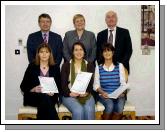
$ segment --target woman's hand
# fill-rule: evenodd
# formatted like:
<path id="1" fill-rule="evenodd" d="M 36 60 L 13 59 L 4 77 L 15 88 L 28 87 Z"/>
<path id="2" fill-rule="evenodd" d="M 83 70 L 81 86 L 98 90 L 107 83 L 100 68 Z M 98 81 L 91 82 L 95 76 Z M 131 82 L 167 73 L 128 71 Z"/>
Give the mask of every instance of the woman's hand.
<path id="1" fill-rule="evenodd" d="M 32 92 L 41 93 L 42 89 L 43 88 L 39 85 L 30 90 L 30 92 Z"/>
<path id="2" fill-rule="evenodd" d="M 100 95 L 104 98 L 109 98 L 108 93 L 106 92 L 102 92 Z"/>
<path id="3" fill-rule="evenodd" d="M 47 95 L 52 96 L 55 94 L 53 93 L 46 93 Z"/>
<path id="4" fill-rule="evenodd" d="M 97 91 L 101 97 L 102 96 L 104 98 L 109 98 L 108 95 L 108 93 L 104 91 L 100 88 L 98 88 Z"/>
<path id="5" fill-rule="evenodd" d="M 79 96 L 79 94 L 74 92 L 72 92 L 69 94 L 71 97 L 75 97 Z"/>
<path id="6" fill-rule="evenodd" d="M 85 94 L 81 94 L 78 96 L 82 97 L 86 97 L 88 95 L 87 91 Z"/>

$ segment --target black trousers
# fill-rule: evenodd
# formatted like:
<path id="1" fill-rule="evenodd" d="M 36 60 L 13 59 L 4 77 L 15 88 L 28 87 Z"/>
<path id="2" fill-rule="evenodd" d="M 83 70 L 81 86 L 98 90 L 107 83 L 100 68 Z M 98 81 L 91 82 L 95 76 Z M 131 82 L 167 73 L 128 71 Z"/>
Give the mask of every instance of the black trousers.
<path id="1" fill-rule="evenodd" d="M 24 103 L 25 107 L 27 105 L 37 107 L 37 120 L 59 120 L 59 118 L 57 112 L 55 108 L 55 104 L 58 103 L 58 97 L 57 95 L 51 96 L 46 95 L 48 94 L 40 93 L 27 93 L 25 94 L 24 95 Z"/>

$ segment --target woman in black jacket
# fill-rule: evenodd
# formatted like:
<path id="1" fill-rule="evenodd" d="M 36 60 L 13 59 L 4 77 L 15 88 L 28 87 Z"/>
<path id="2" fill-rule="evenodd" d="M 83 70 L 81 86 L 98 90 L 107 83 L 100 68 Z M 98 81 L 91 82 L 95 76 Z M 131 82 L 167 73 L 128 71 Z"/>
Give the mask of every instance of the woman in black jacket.
<path id="1" fill-rule="evenodd" d="M 48 44 L 42 43 L 38 48 L 36 53 L 36 57 L 34 62 L 29 64 L 24 75 L 24 77 L 20 86 L 22 93 L 23 91 L 24 101 L 23 105 L 28 106 L 26 105 L 37 107 L 37 119 L 40 120 L 58 120 L 59 118 L 57 112 L 55 108 L 55 104 L 58 103 L 58 94 L 50 93 L 42 93 L 42 88 L 39 81 L 38 76 L 51 77 L 53 77 L 55 81 L 58 88 L 59 94 L 60 94 L 61 85 L 60 74 L 60 69 L 58 65 L 56 64 L 55 64 L 51 50 Z"/>

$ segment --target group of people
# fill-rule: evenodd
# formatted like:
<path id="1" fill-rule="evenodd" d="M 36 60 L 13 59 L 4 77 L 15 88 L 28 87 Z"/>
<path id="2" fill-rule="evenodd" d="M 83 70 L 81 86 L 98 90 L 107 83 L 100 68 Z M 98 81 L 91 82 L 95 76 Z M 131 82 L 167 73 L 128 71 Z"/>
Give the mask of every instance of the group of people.
<path id="1" fill-rule="evenodd" d="M 111 99 L 108 95 L 121 86 L 126 85 L 127 80 L 125 76 L 125 72 L 129 73 L 129 62 L 132 52 L 132 45 L 130 35 L 128 30 L 117 26 L 117 20 L 118 20 L 116 12 L 112 11 L 108 11 L 105 16 L 105 20 L 108 28 L 98 33 L 96 41 L 95 33 L 85 30 L 85 17 L 81 14 L 76 14 L 73 18 L 74 30 L 66 32 L 63 42 L 61 36 L 56 33 L 50 31 L 52 20 L 48 14 L 41 14 L 38 19 L 38 23 L 40 28 L 40 31 L 30 34 L 27 41 L 27 50 L 29 63 L 20 86 L 24 99 L 24 105 L 34 106 L 37 107 L 37 120 L 59 120 L 58 114 L 55 108 L 55 104 L 64 104 L 72 114 L 72 120 L 95 120 L 95 104 L 98 99 L 105 107 L 102 117 L 103 120 L 116 119 L 120 119 L 126 99 L 126 93 L 121 94 L 117 99 Z M 81 71 L 93 73 L 85 93 L 81 94 L 74 92 L 70 90 L 75 80 L 77 74 L 81 72 Z M 38 76 L 53 77 L 57 85 L 59 93 L 42 93 L 42 88 L 39 81 Z M 60 64 L 64 58 L 64 62 L 60 70 Z"/>

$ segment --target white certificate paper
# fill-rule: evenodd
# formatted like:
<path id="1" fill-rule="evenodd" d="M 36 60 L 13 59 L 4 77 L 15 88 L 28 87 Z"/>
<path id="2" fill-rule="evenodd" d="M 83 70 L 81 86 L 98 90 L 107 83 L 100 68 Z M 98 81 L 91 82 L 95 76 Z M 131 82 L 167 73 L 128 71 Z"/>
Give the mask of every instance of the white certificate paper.
<path id="1" fill-rule="evenodd" d="M 130 89 L 128 89 L 129 87 L 130 86 L 126 84 L 125 86 L 121 86 L 113 92 L 110 94 L 108 94 L 109 98 L 117 99 L 127 88 L 128 92 Z"/>
<path id="2" fill-rule="evenodd" d="M 45 77 L 39 76 L 38 79 L 39 77 L 40 84 L 42 88 L 42 93 L 58 93 L 58 89 L 53 77 Z"/>
<path id="3" fill-rule="evenodd" d="M 91 79 L 92 75 L 92 73 L 86 72 L 82 72 L 78 73 L 73 84 L 71 89 L 70 90 L 70 91 L 75 92 L 81 94 L 85 94 L 87 87 Z"/>

